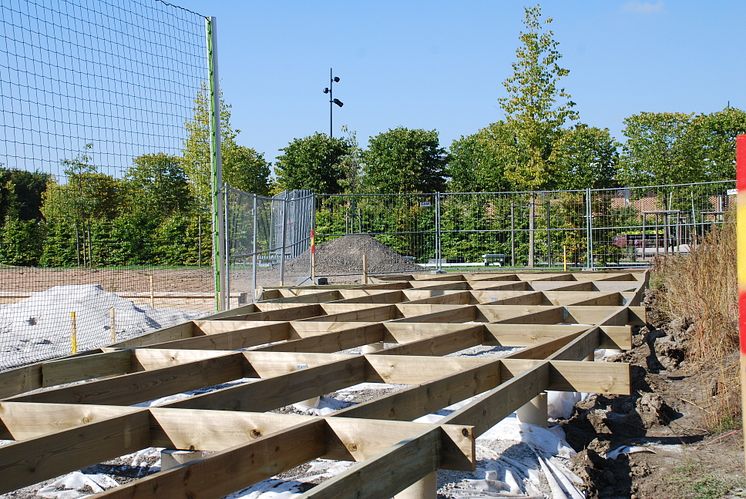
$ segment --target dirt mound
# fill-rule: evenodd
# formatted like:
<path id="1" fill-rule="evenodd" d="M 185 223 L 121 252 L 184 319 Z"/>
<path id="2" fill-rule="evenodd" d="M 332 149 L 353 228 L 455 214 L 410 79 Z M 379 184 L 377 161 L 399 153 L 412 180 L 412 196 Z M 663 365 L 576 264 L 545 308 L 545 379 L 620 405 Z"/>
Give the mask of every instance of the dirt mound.
<path id="1" fill-rule="evenodd" d="M 410 261 L 368 235 L 347 235 L 316 246 L 316 274 L 320 276 L 329 275 L 338 275 L 361 274 L 363 254 L 367 255 L 368 274 L 378 274 L 423 271 L 422 267 Z M 310 263 L 310 251 L 307 251 L 287 263 L 286 270 L 293 272 L 299 272 L 309 269 Z"/>

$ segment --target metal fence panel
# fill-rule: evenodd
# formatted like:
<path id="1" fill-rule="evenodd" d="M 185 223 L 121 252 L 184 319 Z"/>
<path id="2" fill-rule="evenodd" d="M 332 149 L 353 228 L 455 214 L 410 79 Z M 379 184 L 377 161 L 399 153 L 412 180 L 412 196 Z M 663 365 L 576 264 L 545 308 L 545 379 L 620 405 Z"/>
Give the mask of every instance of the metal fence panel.
<path id="1" fill-rule="evenodd" d="M 705 183 L 593 190 L 591 194 L 593 202 L 592 225 L 594 267 L 627 266 L 637 264 L 647 264 L 653 256 L 664 254 L 688 253 L 714 224 L 722 224 L 731 199 L 727 191 L 735 187 L 735 181 L 722 181 Z"/>
<path id="2" fill-rule="evenodd" d="M 226 186 L 227 191 L 226 216 L 228 223 L 228 269 L 230 296 L 230 308 L 253 301 L 263 286 L 297 285 L 309 279 L 310 275 L 309 247 L 313 217 L 314 195 L 309 191 L 297 191 L 284 192 L 272 198 L 248 193 Z"/>

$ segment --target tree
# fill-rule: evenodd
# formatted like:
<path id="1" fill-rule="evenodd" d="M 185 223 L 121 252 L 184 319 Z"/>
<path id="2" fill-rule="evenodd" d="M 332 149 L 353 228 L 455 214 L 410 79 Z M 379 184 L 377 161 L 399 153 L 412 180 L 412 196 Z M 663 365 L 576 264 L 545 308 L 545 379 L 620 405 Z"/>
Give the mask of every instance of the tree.
<path id="1" fill-rule="evenodd" d="M 50 178 L 50 174 L 39 172 L 32 172 L 16 169 L 8 169 L 0 166 L 0 219 L 4 220 L 8 216 L 24 220 L 41 220 L 41 209 L 42 195 Z"/>
<path id="2" fill-rule="evenodd" d="M 316 133 L 307 137 L 294 139 L 285 147 L 281 149 L 282 153 L 277 159 L 275 170 L 278 185 L 283 189 L 307 189 L 317 193 L 335 194 L 343 191 L 343 186 L 339 181 L 346 177 L 343 162 L 350 153 L 352 147 L 345 139 L 333 138 L 321 133 Z"/>
<path id="3" fill-rule="evenodd" d="M 174 213 L 188 209 L 192 203 L 187 177 L 179 157 L 162 153 L 140 155 L 135 158 L 125 177 L 130 197 L 130 208 L 134 211 L 144 212 L 155 218 L 162 219 Z"/>
<path id="4" fill-rule="evenodd" d="M 350 193 L 354 193 L 358 192 L 362 185 L 363 152 L 358 142 L 356 132 L 343 125 L 341 130 L 347 134 L 346 141 L 349 146 L 348 153 L 341 159 L 340 166 L 343 177 L 339 180 L 339 184 L 343 192 Z"/>
<path id="5" fill-rule="evenodd" d="M 61 161 L 68 179 L 64 185 L 50 180 L 44 193 L 41 211 L 46 223 L 48 236 L 45 240 L 44 249 L 41 259 L 44 265 L 71 265 L 80 262 L 93 263 L 95 249 L 98 253 L 95 258 L 102 258 L 107 252 L 94 244 L 94 240 L 109 237 L 110 222 L 117 217 L 124 202 L 122 181 L 97 171 L 90 155 L 93 145 L 87 144 L 84 153 L 73 159 L 68 159 Z M 107 263 L 98 259 L 96 263 Z"/>
<path id="6" fill-rule="evenodd" d="M 552 168 L 552 187 L 558 189 L 604 188 L 613 186 L 615 181 L 618 158 L 617 142 L 611 137 L 608 129 L 601 129 L 580 124 L 570 130 L 563 131 L 553 145 L 550 161 Z"/>
<path id="7" fill-rule="evenodd" d="M 687 150 L 684 162 L 691 163 L 686 170 L 702 170 L 705 179 L 715 181 L 735 178 L 735 140 L 738 135 L 746 133 L 746 112 L 739 109 L 729 107 L 721 111 L 709 114 L 701 114 L 697 116 L 690 122 L 683 139 L 684 143 L 683 148 Z"/>
<path id="8" fill-rule="evenodd" d="M 369 191 L 382 193 L 427 192 L 443 191 L 445 186 L 444 169 L 447 159 L 445 149 L 440 147 L 437 130 L 410 129 L 398 127 L 379 134 L 369 139 L 369 145 L 362 155 L 364 163 L 364 183 Z"/>
<path id="9" fill-rule="evenodd" d="M 578 116 L 568 93 L 559 86 L 560 79 L 569 74 L 569 70 L 558 65 L 561 55 L 558 50 L 558 43 L 554 38 L 554 34 L 548 27 L 552 22 L 551 18 L 542 19 L 541 8 L 537 5 L 526 8 L 523 21 L 525 30 L 520 33 L 521 44 L 516 51 L 516 60 L 512 65 L 514 73 L 503 82 L 508 95 L 498 100 L 505 114 L 507 126 L 514 132 L 514 143 L 504 145 L 502 154 L 509 159 L 505 168 L 505 174 L 509 182 L 517 189 L 536 189 L 546 187 L 550 182 L 550 158 L 553 144 L 560 134 L 563 126 L 569 121 L 577 120 Z"/>
<path id="10" fill-rule="evenodd" d="M 244 146 L 238 145 L 234 143 L 225 148 L 225 156 L 223 160 L 225 170 L 224 171 L 228 184 L 237 189 L 251 193 L 265 195 L 269 192 L 270 165 L 265 159 L 263 155 L 252 148 Z"/>
<path id="11" fill-rule="evenodd" d="M 684 139 L 693 118 L 691 114 L 677 113 L 661 113 L 644 112 L 628 117 L 624 121 L 625 127 L 623 131 L 626 139 L 622 152 L 619 176 L 620 182 L 624 185 L 652 185 L 700 181 L 705 179 L 704 169 L 686 157 L 692 152 L 692 143 L 687 145 Z"/>
<path id="12" fill-rule="evenodd" d="M 211 206 L 210 116 L 207 86 L 203 82 L 194 101 L 193 118 L 185 124 L 188 135 L 183 150 L 183 167 L 190 181 L 193 192 L 199 207 L 206 210 Z M 266 193 L 269 174 L 269 167 L 262 155 L 250 148 L 238 145 L 235 140 L 241 131 L 231 126 L 231 106 L 225 103 L 221 92 L 220 99 L 220 125 L 223 180 L 230 185 L 243 190 L 262 190 L 258 193 Z"/>
<path id="13" fill-rule="evenodd" d="M 504 167 L 508 159 L 504 153 L 513 141 L 513 134 L 505 122 L 499 121 L 488 126 L 471 135 L 456 139 L 451 145 L 446 173 L 450 177 L 449 190 L 454 191 L 469 192 L 490 191 L 494 192 L 506 190 L 510 187 L 504 176 Z"/>

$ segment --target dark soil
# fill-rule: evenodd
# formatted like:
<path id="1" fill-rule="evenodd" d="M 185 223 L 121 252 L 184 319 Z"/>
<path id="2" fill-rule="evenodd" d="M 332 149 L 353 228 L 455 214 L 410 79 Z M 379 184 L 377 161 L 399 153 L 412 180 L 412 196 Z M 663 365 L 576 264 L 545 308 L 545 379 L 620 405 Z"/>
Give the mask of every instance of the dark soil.
<path id="1" fill-rule="evenodd" d="M 613 360 L 631 363 L 632 394 L 628 396 L 593 395 L 578 404 L 571 418 L 561 422 L 569 442 L 578 452 L 574 461 L 576 473 L 584 480 L 588 497 L 620 498 L 625 497 L 739 497 L 744 484 L 743 465 L 743 443 L 741 431 L 728 428 L 718 433 L 709 428 L 707 415 L 718 386 L 720 366 L 692 366 L 687 360 L 687 334 L 691 325 L 679 321 L 667 322 L 655 308 L 655 293 L 651 291 L 646 297 L 650 324 L 634 332 L 632 349 Z M 622 454 L 615 459 L 606 458 L 606 453 L 623 445 L 645 447 L 647 452 Z M 724 359 L 723 364 L 732 363 L 735 359 Z"/>
<path id="2" fill-rule="evenodd" d="M 368 235 L 348 235 L 316 246 L 316 275 L 321 276 L 350 275 L 359 275 L 363 273 L 363 255 L 367 255 L 367 269 L 369 274 L 380 274 L 423 271 L 422 267 L 408 260 Z M 286 264 L 286 270 L 290 272 L 299 271 L 307 271 L 310 266 L 310 251 L 307 251 Z"/>

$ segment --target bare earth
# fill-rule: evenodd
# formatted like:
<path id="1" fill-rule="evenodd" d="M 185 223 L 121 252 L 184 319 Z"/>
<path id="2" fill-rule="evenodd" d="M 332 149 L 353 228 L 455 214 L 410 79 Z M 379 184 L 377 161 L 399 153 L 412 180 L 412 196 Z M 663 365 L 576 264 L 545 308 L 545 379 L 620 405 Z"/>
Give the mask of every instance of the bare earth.
<path id="1" fill-rule="evenodd" d="M 63 269 L 53 269 L 26 267 L 0 267 L 0 292 L 6 293 L 43 291 L 53 286 L 80 284 L 99 284 L 108 292 L 150 292 L 150 276 L 153 275 L 153 288 L 155 292 L 198 292 L 211 293 L 213 289 L 212 269 L 208 267 L 189 269 L 147 269 L 129 270 L 107 269 L 83 269 L 79 268 Z"/>

